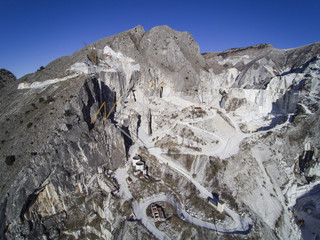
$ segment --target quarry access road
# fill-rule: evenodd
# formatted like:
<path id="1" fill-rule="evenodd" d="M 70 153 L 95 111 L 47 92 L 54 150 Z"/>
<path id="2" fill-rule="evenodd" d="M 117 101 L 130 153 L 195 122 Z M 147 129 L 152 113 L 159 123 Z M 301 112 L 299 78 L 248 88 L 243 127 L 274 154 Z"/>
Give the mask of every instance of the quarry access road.
<path id="1" fill-rule="evenodd" d="M 185 126 L 193 130 L 194 132 L 211 136 L 216 139 L 219 140 L 219 144 L 217 148 L 213 149 L 209 152 L 203 152 L 201 153 L 210 156 L 217 156 L 222 159 L 224 159 L 230 157 L 230 155 L 233 155 L 237 153 L 239 149 L 239 146 L 243 139 L 244 139 L 250 135 L 244 133 L 239 129 L 237 125 L 235 125 L 235 132 L 226 138 L 223 138 L 216 133 L 214 133 L 198 127 L 190 125 L 190 122 L 186 121 L 177 121 L 176 124 L 184 125 Z M 203 119 L 203 121 L 204 121 L 208 119 Z M 233 124 L 235 124 L 234 121 Z"/>
<path id="2" fill-rule="evenodd" d="M 162 156 L 162 152 L 160 148 L 152 148 L 154 149 L 149 149 L 149 152 L 153 155 L 161 162 L 167 164 L 174 170 L 181 174 L 185 177 L 196 186 L 200 193 L 199 197 L 200 197 L 206 200 L 208 197 L 212 197 L 212 194 L 189 174 L 187 171 L 172 161 L 169 160 Z M 225 212 L 233 219 L 234 223 L 233 227 L 229 230 L 226 228 L 225 232 L 242 232 L 246 231 L 251 228 L 250 227 L 250 223 L 242 218 L 235 212 L 226 206 L 225 207 Z M 220 228 L 221 232 L 223 232 L 222 228 L 221 230 Z"/>
<path id="3" fill-rule="evenodd" d="M 146 212 L 147 207 L 154 202 L 163 201 L 171 203 L 177 211 L 181 219 L 192 224 L 215 231 L 223 233 L 235 233 L 246 234 L 250 231 L 252 220 L 246 220 L 242 218 L 235 212 L 226 206 L 225 207 L 225 213 L 231 217 L 233 221 L 227 225 L 218 226 L 212 223 L 209 223 L 193 217 L 184 210 L 172 197 L 162 194 L 164 195 L 157 195 L 146 199 L 142 199 L 139 201 L 134 201 L 132 204 L 132 208 L 137 220 L 141 220 L 142 224 L 159 239 L 170 239 L 170 237 L 156 227 L 151 219 L 147 217 Z M 165 156 L 164 156 L 161 148 L 155 146 L 150 136 L 141 130 L 140 128 L 139 135 L 145 144 L 145 147 L 151 155 L 155 156 L 160 163 L 168 164 L 171 169 L 189 180 L 200 192 L 199 197 L 207 200 L 208 197 L 212 197 L 212 195 L 209 191 L 190 175 L 188 171 L 181 166 Z M 228 148 L 228 153 L 232 152 L 236 153 L 238 144 L 240 143 L 245 136 L 236 125 L 234 133 L 226 139 L 223 139 L 215 133 L 190 125 L 190 122 L 177 120 L 164 132 L 170 132 L 174 128 L 176 124 L 186 125 L 185 126 L 202 135 L 207 134 L 219 140 L 221 144 L 217 150 L 222 154 L 226 155 L 227 146 L 229 146 L 233 149 Z M 163 131 L 154 132 L 153 139 L 157 134 L 164 135 Z M 214 118 L 215 114 L 213 116 L 209 116 L 206 120 Z M 215 151 L 208 153 L 215 155 Z M 204 121 L 206 119 L 202 119 L 196 122 Z"/>
<path id="4" fill-rule="evenodd" d="M 149 205 L 156 202 L 167 202 L 171 204 L 176 210 L 179 216 L 182 220 L 197 226 L 221 233 L 230 233 L 247 234 L 250 230 L 250 225 L 245 223 L 243 220 L 241 226 L 235 223 L 235 217 L 232 211 L 230 213 L 229 209 L 225 212 L 229 215 L 230 214 L 234 221 L 234 224 L 228 226 L 222 225 L 218 225 L 201 220 L 192 216 L 183 209 L 172 196 L 164 193 L 158 195 L 157 195 L 138 201 L 133 202 L 132 206 L 136 215 L 137 219 L 141 220 L 142 224 L 159 239 L 163 240 L 170 239 L 168 235 L 158 229 L 150 218 L 147 217 L 146 211 Z"/>
<path id="5" fill-rule="evenodd" d="M 214 231 L 222 233 L 229 233 L 246 234 L 250 231 L 251 227 L 251 221 L 247 221 L 226 206 L 225 207 L 225 213 L 229 215 L 233 219 L 233 223 L 228 225 L 218 225 L 201 220 L 192 216 L 183 209 L 177 202 L 173 197 L 164 193 L 159 195 L 155 195 L 151 197 L 132 202 L 132 209 L 136 219 L 141 221 L 142 224 L 157 238 L 163 240 L 171 239 L 167 234 L 159 230 L 155 225 L 153 221 L 146 215 L 146 211 L 149 205 L 155 202 L 162 202 L 160 201 L 168 202 L 175 208 L 180 218 L 185 221 L 195 225 L 201 227 Z M 159 161 L 163 163 L 167 163 L 174 170 L 181 174 L 194 184 L 200 192 L 200 197 L 204 199 L 208 199 L 206 198 L 213 195 L 204 187 L 200 183 L 190 176 L 188 172 L 178 165 L 162 156 L 162 152 L 160 148 L 153 148 L 149 150 L 150 154 L 154 155 Z M 122 181 L 119 188 L 124 188 L 125 195 L 128 197 L 132 197 L 127 185 L 126 181 Z M 120 178 L 123 177 L 124 171 L 128 169 L 124 169 L 118 172 L 122 176 L 116 176 Z"/>

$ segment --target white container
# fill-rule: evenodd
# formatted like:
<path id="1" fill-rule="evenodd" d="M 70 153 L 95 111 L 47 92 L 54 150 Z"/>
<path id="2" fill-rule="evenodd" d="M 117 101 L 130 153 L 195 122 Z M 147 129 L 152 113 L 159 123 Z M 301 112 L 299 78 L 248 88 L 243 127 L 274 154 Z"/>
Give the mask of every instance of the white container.
<path id="1" fill-rule="evenodd" d="M 143 172 L 145 167 L 144 162 L 140 161 L 136 163 L 135 168 L 136 166 L 136 171 L 140 171 Z"/>
<path id="2" fill-rule="evenodd" d="M 134 165 L 135 167 L 137 163 L 141 161 L 141 157 L 139 156 L 134 156 L 132 160 L 133 167 Z"/>

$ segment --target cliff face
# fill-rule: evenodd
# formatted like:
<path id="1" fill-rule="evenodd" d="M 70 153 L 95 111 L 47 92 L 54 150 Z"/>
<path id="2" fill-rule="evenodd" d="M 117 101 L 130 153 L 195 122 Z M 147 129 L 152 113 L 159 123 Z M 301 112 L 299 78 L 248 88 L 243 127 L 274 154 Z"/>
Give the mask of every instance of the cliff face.
<path id="1" fill-rule="evenodd" d="M 100 203 L 103 196 L 104 188 L 109 188 L 104 183 L 100 185 L 100 179 L 106 169 L 116 169 L 124 165 L 126 159 L 124 142 L 123 138 L 113 125 L 106 120 L 97 122 L 95 126 L 90 124 L 92 113 L 98 110 L 99 96 L 99 84 L 97 79 L 81 77 L 51 89 L 42 90 L 34 89 L 30 97 L 30 92 L 26 92 L 12 100 L 13 109 L 7 109 L 6 113 L 15 111 L 6 117 L 12 118 L 3 130 L 2 136 L 10 136 L 3 140 L 1 147 L 2 156 L 13 157 L 15 161 L 11 163 L 4 161 L 1 169 L 2 223 L 2 237 L 5 230 L 7 238 L 17 238 L 18 236 L 32 238 L 39 238 L 46 233 L 50 235 L 58 234 L 69 224 L 77 224 L 83 214 L 89 214 L 89 209 L 97 207 L 96 198 Z M 105 86 L 105 95 L 102 100 L 107 100 L 113 93 Z M 101 221 L 107 223 L 106 217 L 102 214 Z M 80 209 L 86 209 L 87 213 Z"/>
<path id="2" fill-rule="evenodd" d="M 69 56 L 62 57 L 52 62 L 40 71 L 25 76 L 8 84 L 1 89 L 0 102 L 0 152 L 2 166 L 0 170 L 0 239 L 69 239 L 88 238 L 113 239 L 130 238 L 149 239 L 153 237 L 186 239 L 191 236 L 202 240 L 204 235 L 216 239 L 223 239 L 226 235 L 220 235 L 209 229 L 204 221 L 215 225 L 215 230 L 224 233 L 228 232 L 246 234 L 250 237 L 271 239 L 282 238 L 299 239 L 299 231 L 288 208 L 293 206 L 296 198 L 302 194 L 301 185 L 306 189 L 318 183 L 318 176 L 307 177 L 301 172 L 293 172 L 296 158 L 303 151 L 305 144 L 310 143 L 314 149 L 319 149 L 319 100 L 320 94 L 319 77 L 320 57 L 319 43 L 291 50 L 280 50 L 266 44 L 214 53 L 200 54 L 199 46 L 188 32 L 178 32 L 166 26 L 155 27 L 146 33 L 140 25 L 127 31 L 95 42 Z M 178 199 L 172 208 L 173 218 L 156 226 L 146 215 L 145 202 L 163 198 L 156 198 L 160 193 Z M 206 200 L 213 192 L 218 193 L 227 205 L 226 215 L 218 215 L 209 208 Z M 134 171 L 131 162 L 134 155 L 141 155 L 148 173 L 145 177 Z M 181 218 L 182 207 L 187 210 Z M 92 120 L 100 108 L 96 121 Z"/>
<path id="3" fill-rule="evenodd" d="M 85 204 L 90 204 L 95 207 L 94 200 L 102 196 L 103 192 L 96 193 L 98 184 L 102 190 L 107 186 L 99 184 L 100 179 L 106 169 L 116 169 L 124 165 L 126 161 L 125 147 L 123 138 L 113 125 L 106 120 L 102 122 L 97 120 L 97 124 L 90 124 L 91 118 L 98 109 L 101 101 L 108 101 L 107 111 L 114 103 L 114 93 L 104 84 L 100 85 L 95 77 L 89 78 L 81 76 L 53 87 L 14 91 L 3 99 L 2 111 L 6 117 L 3 121 L 8 123 L 1 129 L 2 142 L 1 150 L 6 159 L 15 158 L 12 163 L 4 161 L 1 170 L 1 195 L 4 201 L 2 206 L 4 227 L 7 226 L 8 238 L 14 238 L 21 234 L 26 237 L 39 238 L 46 232 L 55 231 L 56 227 L 60 232 L 68 221 L 68 215 L 61 214 L 75 207 L 89 209 Z M 53 219 L 43 227 L 43 220 L 54 215 Z M 89 201 L 84 198 L 91 196 Z M 19 231 L 25 226 L 24 232 Z M 76 218 L 72 221 L 81 221 Z M 98 195 L 92 197 L 91 193 Z M 102 220 L 107 221 L 103 215 Z M 35 224 L 38 228 L 32 228 Z"/>

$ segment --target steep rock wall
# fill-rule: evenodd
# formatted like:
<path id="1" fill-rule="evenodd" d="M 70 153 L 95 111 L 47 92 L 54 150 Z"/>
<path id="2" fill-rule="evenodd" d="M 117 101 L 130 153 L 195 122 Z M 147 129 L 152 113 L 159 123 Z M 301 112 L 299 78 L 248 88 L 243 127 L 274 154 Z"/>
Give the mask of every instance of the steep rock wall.
<path id="1" fill-rule="evenodd" d="M 1 218 L 2 226 L 0 235 L 8 239 L 27 238 L 40 238 L 45 237 L 56 238 L 62 235 L 62 231 L 72 232 L 72 214 L 80 214 L 77 220 L 79 224 L 78 229 L 86 228 L 85 220 L 87 216 L 81 213 L 81 209 L 99 208 L 101 213 L 97 218 L 111 225 L 99 204 L 95 203 L 94 199 L 102 204 L 107 204 L 100 198 L 104 195 L 109 195 L 114 184 L 110 184 L 111 188 L 107 186 L 103 181 L 106 169 L 116 169 L 124 165 L 126 159 L 124 141 L 118 130 L 111 124 L 109 120 L 97 121 L 94 126 L 90 128 L 90 117 L 98 108 L 100 92 L 98 80 L 89 78 L 79 90 L 78 97 L 65 106 L 64 118 L 55 122 L 56 129 L 33 156 L 11 184 L 9 190 L 1 200 Z M 108 87 L 104 86 L 105 90 L 103 99 L 110 97 L 111 91 L 107 91 Z M 100 231 L 98 227 L 99 234 L 106 237 L 109 233 Z M 73 208 L 79 209 L 74 213 Z M 96 192 L 97 196 L 91 195 Z"/>

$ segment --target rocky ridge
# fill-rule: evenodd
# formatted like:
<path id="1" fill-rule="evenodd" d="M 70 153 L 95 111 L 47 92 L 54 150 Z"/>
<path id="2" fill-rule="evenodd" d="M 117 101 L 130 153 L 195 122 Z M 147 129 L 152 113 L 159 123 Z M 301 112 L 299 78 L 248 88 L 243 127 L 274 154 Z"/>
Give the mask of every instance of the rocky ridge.
<path id="1" fill-rule="evenodd" d="M 5 69 L 0 69 L 0 89 L 2 88 L 9 83 L 16 80 L 16 77 L 9 71 Z"/>

